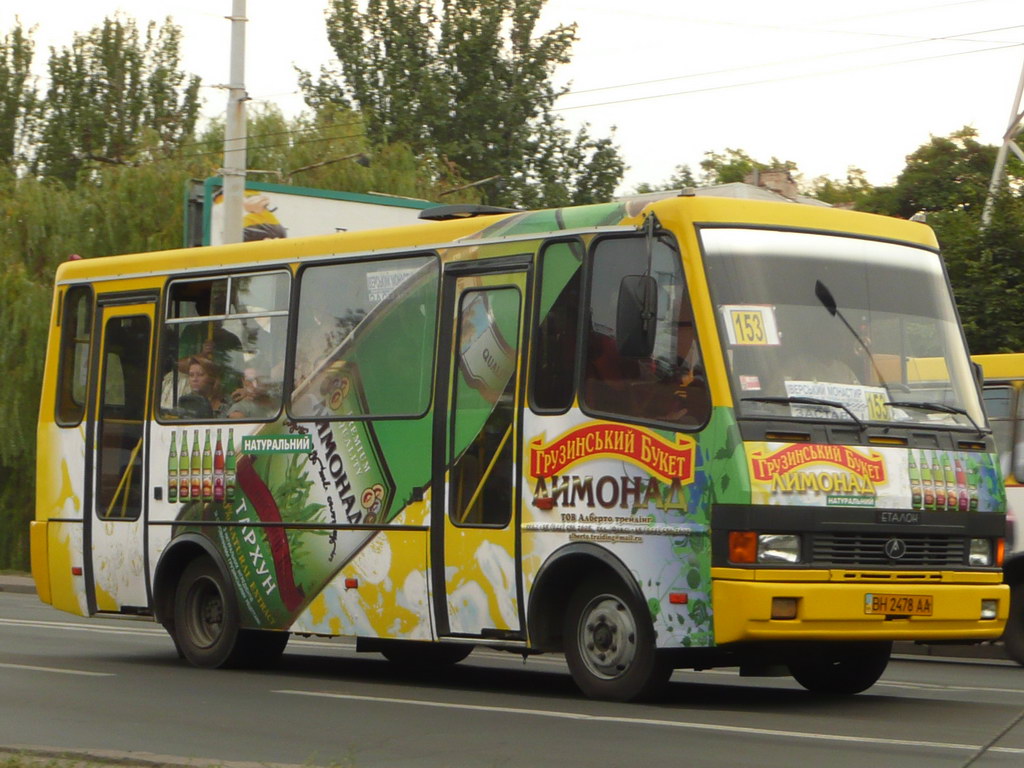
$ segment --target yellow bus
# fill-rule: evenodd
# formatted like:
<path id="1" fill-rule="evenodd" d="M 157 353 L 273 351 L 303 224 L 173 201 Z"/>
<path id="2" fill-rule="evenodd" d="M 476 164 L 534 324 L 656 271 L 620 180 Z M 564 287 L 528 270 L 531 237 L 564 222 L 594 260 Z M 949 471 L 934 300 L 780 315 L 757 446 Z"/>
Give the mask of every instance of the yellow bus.
<path id="1" fill-rule="evenodd" d="M 578 687 L 588 696 L 625 701 L 651 694 L 678 668 L 738 666 L 745 675 L 785 668 L 809 690 L 851 694 L 866 689 L 884 672 L 894 640 L 987 640 L 1002 635 L 1010 597 L 1000 572 L 1006 504 L 993 443 L 934 235 L 922 224 L 837 209 L 687 195 L 524 213 L 458 205 L 426 211 L 430 219 L 400 228 L 72 261 L 57 270 L 38 435 L 38 498 L 31 536 L 33 574 L 41 600 L 75 614 L 147 617 L 164 625 L 182 657 L 201 667 L 266 664 L 281 656 L 290 633 L 355 637 L 357 649 L 412 663 L 452 665 L 480 646 L 523 654 L 562 652 Z M 927 381 L 909 368 L 923 357 L 937 362 Z"/>
<path id="2" fill-rule="evenodd" d="M 1004 577 L 1012 592 L 1011 612 L 1003 638 L 1005 649 L 1014 660 L 1024 666 L 1024 542 L 1019 525 L 1020 515 L 1024 513 L 1024 421 L 1024 398 L 1020 395 L 1024 384 L 1024 353 L 975 355 L 972 359 L 982 366 L 984 378 L 984 404 L 995 441 L 1007 495 L 1008 519 L 1007 553 L 1004 565 Z"/>

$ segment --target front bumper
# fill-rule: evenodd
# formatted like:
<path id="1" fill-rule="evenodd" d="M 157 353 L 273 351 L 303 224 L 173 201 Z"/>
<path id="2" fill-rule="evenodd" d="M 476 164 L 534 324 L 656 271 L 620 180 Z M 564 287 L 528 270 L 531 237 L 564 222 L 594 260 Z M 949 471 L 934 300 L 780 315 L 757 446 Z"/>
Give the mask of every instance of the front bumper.
<path id="1" fill-rule="evenodd" d="M 1002 634 L 1008 615 L 1010 594 L 999 573 L 952 573 L 932 574 L 920 580 L 907 579 L 907 574 L 873 574 L 877 579 L 858 578 L 848 581 L 850 573 L 823 571 L 785 574 L 783 582 L 779 572 L 759 571 L 751 578 L 752 572 L 738 571 L 735 579 L 719 572 L 713 582 L 712 601 L 716 645 L 739 642 L 839 640 L 917 640 L 921 641 L 962 640 L 977 641 L 998 639 Z M 896 617 L 867 613 L 865 609 L 865 595 L 879 593 L 932 597 L 932 614 L 927 616 Z M 797 603 L 796 617 L 789 619 L 772 619 L 773 598 L 795 598 Z M 982 600 L 996 602 L 996 616 L 989 619 L 981 619 Z"/>

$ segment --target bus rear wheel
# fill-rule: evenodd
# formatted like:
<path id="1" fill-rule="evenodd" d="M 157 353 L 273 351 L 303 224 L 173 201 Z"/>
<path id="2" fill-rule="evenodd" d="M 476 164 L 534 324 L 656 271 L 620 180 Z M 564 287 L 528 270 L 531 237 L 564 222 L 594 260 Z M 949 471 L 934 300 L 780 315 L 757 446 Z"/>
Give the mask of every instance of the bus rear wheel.
<path id="1" fill-rule="evenodd" d="M 176 643 L 180 651 L 189 662 L 198 667 L 215 668 L 232 664 L 241 650 L 239 621 L 236 609 L 222 574 L 213 561 L 205 556 L 191 561 L 182 574 L 176 590 L 174 604 L 174 628 Z"/>
<path id="2" fill-rule="evenodd" d="M 798 683 L 811 692 L 829 695 L 851 695 L 862 692 L 874 685 L 886 669 L 890 657 L 892 642 L 865 642 L 861 643 L 842 643 L 830 644 L 805 652 L 800 659 L 789 662 L 789 670 Z"/>
<path id="3" fill-rule="evenodd" d="M 563 633 L 566 660 L 575 683 L 588 697 L 616 701 L 629 701 L 647 697 L 655 693 L 667 682 L 672 669 L 656 652 L 654 630 L 647 607 L 630 593 L 618 578 L 605 577 L 583 583 L 575 591 L 569 601 Z"/>

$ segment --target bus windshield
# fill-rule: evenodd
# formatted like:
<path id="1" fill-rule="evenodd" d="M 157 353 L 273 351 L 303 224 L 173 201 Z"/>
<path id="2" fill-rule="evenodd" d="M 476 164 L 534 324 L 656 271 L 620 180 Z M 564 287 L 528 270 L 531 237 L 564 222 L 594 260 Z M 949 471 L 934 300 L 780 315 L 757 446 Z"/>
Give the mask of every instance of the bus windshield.
<path id="1" fill-rule="evenodd" d="M 939 257 L 927 249 L 888 242 L 801 232 L 732 228 L 702 228 L 700 235 L 739 417 L 779 417 L 954 426 L 978 429 L 984 419 L 975 383 Z"/>

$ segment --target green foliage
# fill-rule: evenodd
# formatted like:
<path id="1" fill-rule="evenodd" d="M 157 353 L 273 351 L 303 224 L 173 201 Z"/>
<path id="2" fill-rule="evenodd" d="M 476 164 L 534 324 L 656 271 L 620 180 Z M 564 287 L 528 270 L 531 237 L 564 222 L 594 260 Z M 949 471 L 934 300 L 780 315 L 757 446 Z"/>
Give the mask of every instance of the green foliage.
<path id="1" fill-rule="evenodd" d="M 701 182 L 703 186 L 741 182 L 745 180 L 747 176 L 756 170 L 768 170 L 772 169 L 787 170 L 793 172 L 797 171 L 797 164 L 791 161 L 782 161 L 773 156 L 767 164 L 754 159 L 741 149 L 729 148 L 721 153 L 710 151 L 705 153 L 705 158 L 699 163 L 703 171 Z"/>
<path id="2" fill-rule="evenodd" d="M 488 202 L 531 207 L 611 199 L 625 167 L 611 138 L 594 139 L 586 126 L 573 135 L 552 112 L 554 101 L 563 92 L 550 83 L 555 66 L 568 62 L 576 26 L 561 26 L 539 36 L 533 35 L 544 0 L 443 0 L 437 13 L 429 0 L 370 0 L 362 13 L 356 0 L 333 0 L 328 11 L 328 36 L 342 71 L 322 69 L 319 78 L 303 72 L 299 80 L 308 104 L 318 112 L 330 107 L 352 107 L 365 115 L 366 138 L 374 146 L 400 141 L 417 153 L 443 158 L 439 173 L 455 167 L 463 177 L 482 183 L 478 192 Z"/>
<path id="3" fill-rule="evenodd" d="M 13 30 L 0 40 L 0 164 L 11 168 L 21 160 L 20 153 L 24 148 L 27 133 L 31 127 L 30 119 L 37 106 L 38 100 L 32 83 L 31 68 L 34 52 L 34 42 L 31 37 L 31 30 L 27 33 L 18 23 Z"/>
<path id="4" fill-rule="evenodd" d="M 5 426 L 0 432 L 0 475 L 6 480 L 0 483 L 0 565 L 28 569 L 27 552 L 28 524 L 32 517 L 32 502 L 34 467 L 34 451 L 25 448 L 34 445 L 35 427 L 38 410 L 38 395 L 49 312 L 51 288 L 31 279 L 22 264 L 14 264 L 0 272 L 0 327 L 4 327 L 4 342 L 0 347 L 0 421 Z"/>
<path id="5" fill-rule="evenodd" d="M 686 164 L 676 166 L 674 173 L 668 180 L 656 184 L 646 183 L 646 182 L 638 184 L 634 190 L 635 194 L 643 194 L 655 192 L 674 190 L 678 190 L 699 186 L 691 168 Z"/>
<path id="6" fill-rule="evenodd" d="M 358 193 L 373 192 L 431 200 L 440 199 L 447 187 L 464 183 L 457 169 L 435 156 L 414 152 L 410 146 L 401 142 L 372 146 L 365 139 L 360 115 L 342 107 L 330 107 L 314 115 L 304 114 L 289 120 L 275 106 L 265 106 L 250 113 L 248 121 L 248 165 L 250 180 Z M 213 120 L 195 146 L 208 149 L 211 157 L 216 157 L 223 144 L 223 122 Z M 470 189 L 447 197 L 450 202 L 477 201 L 476 190 Z"/>
<path id="7" fill-rule="evenodd" d="M 980 213 L 987 193 L 997 151 L 995 147 L 978 143 L 976 129 L 964 127 L 947 137 L 934 137 L 907 157 L 907 164 L 893 187 L 881 187 L 866 195 L 858 205 L 858 209 L 906 218 L 919 212 L 963 211 Z M 1008 177 L 1020 180 L 1021 163 L 1014 158 L 1007 166 Z"/>
<path id="8" fill-rule="evenodd" d="M 846 179 L 841 181 L 832 179 L 827 176 L 819 176 L 812 182 L 811 195 L 816 198 L 831 205 L 855 207 L 864 201 L 872 193 L 873 188 L 867 179 L 862 169 L 851 166 L 847 171 Z"/>
<path id="9" fill-rule="evenodd" d="M 133 160 L 149 136 L 149 149 L 170 149 L 191 138 L 199 112 L 199 77 L 186 75 L 178 69 L 181 32 L 168 19 L 160 29 L 151 21 L 143 36 L 134 22 L 115 17 L 84 35 L 76 34 L 70 48 L 52 52 L 48 65 L 49 87 L 40 112 L 40 128 L 36 137 L 38 149 L 33 166 L 36 173 L 58 179 L 73 187 L 82 169 L 98 163 L 122 164 Z"/>
<path id="10" fill-rule="evenodd" d="M 970 350 L 975 353 L 1018 352 L 1024 350 L 1024 271 L 1021 256 L 1024 252 L 1024 201 L 1013 195 L 1005 194 L 996 201 L 991 224 L 983 229 L 980 224 L 980 210 L 960 210 L 943 212 L 929 216 L 928 222 L 935 230 L 940 242 Z"/>

